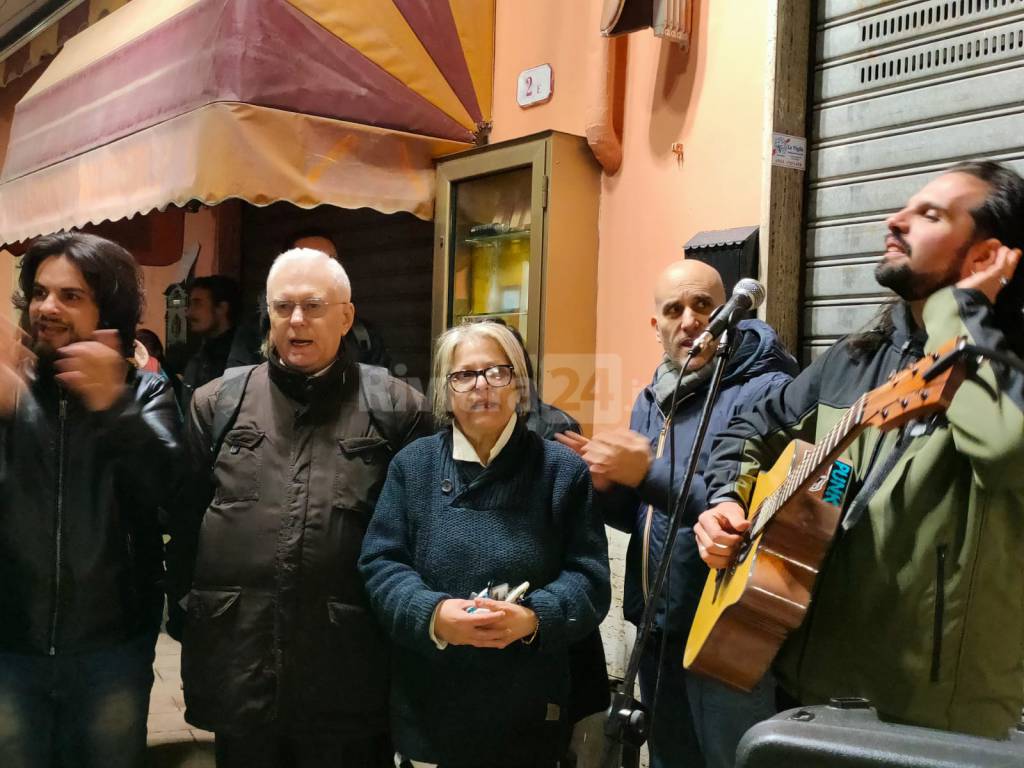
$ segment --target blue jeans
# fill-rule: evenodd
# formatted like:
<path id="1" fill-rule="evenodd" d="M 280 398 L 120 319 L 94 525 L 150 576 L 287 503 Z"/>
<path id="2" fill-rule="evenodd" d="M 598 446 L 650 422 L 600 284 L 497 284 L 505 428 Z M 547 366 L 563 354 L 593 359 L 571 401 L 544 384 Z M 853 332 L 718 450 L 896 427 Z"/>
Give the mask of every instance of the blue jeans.
<path id="1" fill-rule="evenodd" d="M 693 674 L 687 676 L 687 688 L 694 724 L 704 757 L 707 768 L 733 768 L 738 743 L 746 731 L 755 724 L 776 715 L 775 692 L 775 683 L 772 675 L 769 671 L 750 694 L 734 690 L 716 681 Z"/>
<path id="2" fill-rule="evenodd" d="M 639 670 L 639 681 L 642 701 L 648 709 L 654 712 L 648 744 L 651 768 L 701 768 L 704 764 L 699 741 L 695 729 L 687 692 L 687 680 L 690 676 L 680 663 L 681 641 L 668 640 L 664 663 L 661 668 L 661 678 L 657 690 L 657 701 L 654 700 L 661 640 L 658 634 L 647 645 L 641 658 Z"/>
<path id="3" fill-rule="evenodd" d="M 155 635 L 149 634 L 107 649 L 86 653 L 46 656 L 0 653 L 0 765 L 4 768 L 50 768 L 56 764 L 64 768 L 138 768 L 144 763 L 150 691 L 152 687 Z"/>

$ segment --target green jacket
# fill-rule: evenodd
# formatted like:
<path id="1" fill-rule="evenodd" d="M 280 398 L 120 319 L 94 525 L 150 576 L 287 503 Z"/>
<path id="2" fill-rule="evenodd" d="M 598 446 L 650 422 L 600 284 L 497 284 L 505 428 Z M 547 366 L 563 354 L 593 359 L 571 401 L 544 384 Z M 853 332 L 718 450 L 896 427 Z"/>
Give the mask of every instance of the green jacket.
<path id="1" fill-rule="evenodd" d="M 821 573 L 812 606 L 801 628 L 786 643 L 776 661 L 776 673 L 783 688 L 806 704 L 825 702 L 832 696 L 868 697 L 884 718 L 1000 739 L 1018 720 L 1024 700 L 1024 375 L 985 363 L 978 375 L 1000 394 L 994 400 L 976 383 L 967 380 L 958 390 L 946 414 L 913 433 L 906 451 L 871 500 L 860 522 L 837 539 Z M 888 376 L 955 336 L 965 335 L 978 345 L 1007 349 L 1006 337 L 994 324 L 992 307 L 979 292 L 946 288 L 930 296 L 923 313 L 926 334 L 916 328 L 905 303 L 893 307 L 893 328 L 881 336 L 877 348 L 854 356 L 849 337 L 839 341 L 785 388 L 737 416 L 716 443 L 706 476 L 710 499 L 747 501 L 759 468 L 769 469 L 788 441 L 798 438 L 814 443 L 831 429 L 860 395 L 882 384 Z M 860 481 L 895 445 L 897 431 L 882 433 L 871 427 L 844 452 Z"/>

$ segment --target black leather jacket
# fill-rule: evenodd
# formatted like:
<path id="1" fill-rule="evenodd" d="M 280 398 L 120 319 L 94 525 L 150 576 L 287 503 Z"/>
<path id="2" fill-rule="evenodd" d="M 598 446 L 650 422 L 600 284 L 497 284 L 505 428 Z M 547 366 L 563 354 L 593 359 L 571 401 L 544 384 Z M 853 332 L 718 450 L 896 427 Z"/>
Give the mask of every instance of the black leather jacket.
<path id="1" fill-rule="evenodd" d="M 130 371 L 124 397 L 106 412 L 94 413 L 56 384 L 52 377 L 40 376 L 20 399 L 14 416 L 0 422 L 0 651 L 51 655 L 101 649 L 143 633 L 157 631 L 162 613 L 162 542 L 156 509 L 176 483 L 183 462 L 179 410 L 167 383 L 156 375 Z"/>

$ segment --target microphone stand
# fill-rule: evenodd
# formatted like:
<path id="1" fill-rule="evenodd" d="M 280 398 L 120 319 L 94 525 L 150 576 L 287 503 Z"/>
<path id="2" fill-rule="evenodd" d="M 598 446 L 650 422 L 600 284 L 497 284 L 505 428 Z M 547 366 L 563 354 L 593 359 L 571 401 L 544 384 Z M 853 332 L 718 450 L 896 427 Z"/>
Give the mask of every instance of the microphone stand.
<path id="1" fill-rule="evenodd" d="M 732 353 L 732 341 L 727 330 L 721 338 L 716 354 L 715 366 L 703 407 L 697 431 L 691 450 L 683 483 L 672 507 L 666 540 L 629 660 L 623 682 L 613 694 L 605 725 L 606 741 L 601 761 L 601 768 L 639 768 L 640 749 L 649 734 L 648 709 L 632 695 L 638 674 L 641 656 L 652 634 L 660 596 L 665 586 L 675 542 L 681 522 L 681 513 L 691 488 L 696 469 L 698 457 L 708 429 L 712 408 L 717 399 L 725 367 Z M 924 375 L 927 380 L 964 357 L 987 358 L 1024 373 L 1024 361 L 1012 354 L 963 342 L 959 348 L 934 364 Z M 994 400 L 997 395 L 982 380 L 969 376 L 988 390 Z M 670 417 L 675 418 L 674 406 L 678 392 L 678 382 Z"/>
<path id="2" fill-rule="evenodd" d="M 639 764 L 640 748 L 646 740 L 651 725 L 648 721 L 648 709 L 632 695 L 634 690 L 642 654 L 652 634 L 660 596 L 665 586 L 683 510 L 692 485 L 700 453 L 709 425 L 712 409 L 717 399 L 725 368 L 732 353 L 732 340 L 727 330 L 721 338 L 715 357 L 715 366 L 705 399 L 682 485 L 672 507 L 666 539 L 653 583 L 645 606 L 637 636 L 627 666 L 623 682 L 613 694 L 605 725 L 606 740 L 600 768 L 637 768 Z M 675 419 L 674 407 L 668 417 Z M 679 382 L 684 378 L 681 370 Z"/>

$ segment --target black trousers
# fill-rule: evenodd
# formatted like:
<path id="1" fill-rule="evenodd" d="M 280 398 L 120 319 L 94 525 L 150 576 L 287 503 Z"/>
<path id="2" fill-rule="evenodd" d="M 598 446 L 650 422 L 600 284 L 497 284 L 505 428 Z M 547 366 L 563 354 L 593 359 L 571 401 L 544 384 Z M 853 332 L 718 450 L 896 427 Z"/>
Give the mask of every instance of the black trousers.
<path id="1" fill-rule="evenodd" d="M 393 751 L 388 737 L 384 734 L 365 736 L 342 735 L 326 733 L 290 734 L 269 729 L 245 734 L 217 733 L 215 741 L 216 768 L 393 768 Z"/>

